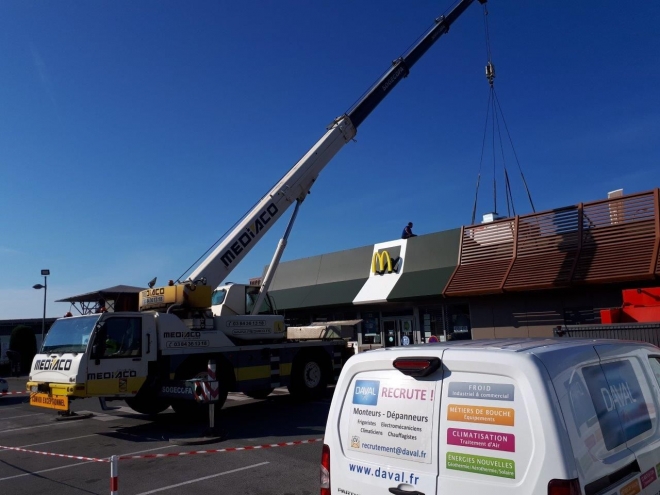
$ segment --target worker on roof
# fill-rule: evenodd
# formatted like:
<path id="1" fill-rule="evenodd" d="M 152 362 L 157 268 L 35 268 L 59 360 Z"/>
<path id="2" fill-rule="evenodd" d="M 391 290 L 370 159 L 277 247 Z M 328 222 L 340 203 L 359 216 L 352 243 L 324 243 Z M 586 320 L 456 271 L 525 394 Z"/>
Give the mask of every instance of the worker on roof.
<path id="1" fill-rule="evenodd" d="M 402 239 L 407 239 L 411 237 L 415 237 L 417 235 L 412 232 L 413 223 L 409 222 L 406 227 L 404 227 L 402 234 Z"/>

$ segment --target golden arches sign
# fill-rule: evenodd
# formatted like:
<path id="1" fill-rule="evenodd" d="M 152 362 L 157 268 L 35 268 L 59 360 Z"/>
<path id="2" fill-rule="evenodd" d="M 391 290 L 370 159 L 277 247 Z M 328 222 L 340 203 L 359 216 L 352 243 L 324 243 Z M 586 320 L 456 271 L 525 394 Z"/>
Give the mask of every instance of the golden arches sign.
<path id="1" fill-rule="evenodd" d="M 393 267 L 392 260 L 387 250 L 379 252 L 375 252 L 372 258 L 372 265 L 371 267 L 372 273 L 384 275 L 386 268 L 388 273 L 392 273 Z"/>

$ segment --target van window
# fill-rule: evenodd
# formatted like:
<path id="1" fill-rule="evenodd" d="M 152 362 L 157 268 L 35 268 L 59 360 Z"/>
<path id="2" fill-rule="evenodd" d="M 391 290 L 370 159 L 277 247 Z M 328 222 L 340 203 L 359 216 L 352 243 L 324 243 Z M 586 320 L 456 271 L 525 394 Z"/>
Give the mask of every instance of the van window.
<path id="1" fill-rule="evenodd" d="M 586 367 L 582 370 L 590 396 L 594 406 L 601 429 L 606 448 L 611 450 L 624 443 L 651 429 L 652 425 L 647 406 L 638 380 L 630 362 L 626 360 L 622 360 Z"/>
<path id="2" fill-rule="evenodd" d="M 579 432 L 583 428 L 587 429 L 594 425 L 596 421 L 596 415 L 587 389 L 579 375 L 575 375 L 569 383 L 568 388 L 571 408 L 576 426 Z"/>
<path id="3" fill-rule="evenodd" d="M 650 365 L 655 377 L 658 384 L 660 387 L 660 358 L 656 357 L 649 357 L 649 361 Z"/>

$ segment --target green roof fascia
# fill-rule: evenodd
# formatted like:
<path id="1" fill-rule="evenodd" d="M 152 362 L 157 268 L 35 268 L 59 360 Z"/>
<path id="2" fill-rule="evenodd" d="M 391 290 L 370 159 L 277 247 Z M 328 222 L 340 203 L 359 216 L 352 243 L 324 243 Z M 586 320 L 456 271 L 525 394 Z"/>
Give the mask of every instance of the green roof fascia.
<path id="1" fill-rule="evenodd" d="M 276 308 L 280 310 L 348 304 L 352 304 L 354 299 L 357 295 L 365 283 L 366 279 L 353 280 L 288 289 L 269 291 L 269 293 L 274 300 Z"/>
<path id="2" fill-rule="evenodd" d="M 418 271 L 408 273 L 404 272 L 388 296 L 387 301 L 407 299 L 426 296 L 441 296 L 446 285 L 454 270 L 454 267 L 443 267 L 434 269 Z"/>

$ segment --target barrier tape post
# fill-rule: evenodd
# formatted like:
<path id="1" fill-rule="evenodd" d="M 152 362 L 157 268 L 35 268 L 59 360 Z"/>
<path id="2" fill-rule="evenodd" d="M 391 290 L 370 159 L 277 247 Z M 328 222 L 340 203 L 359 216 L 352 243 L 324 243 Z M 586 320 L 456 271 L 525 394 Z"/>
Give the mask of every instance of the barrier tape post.
<path id="1" fill-rule="evenodd" d="M 110 495 L 119 495 L 118 486 L 118 455 L 112 455 L 110 461 Z"/>

